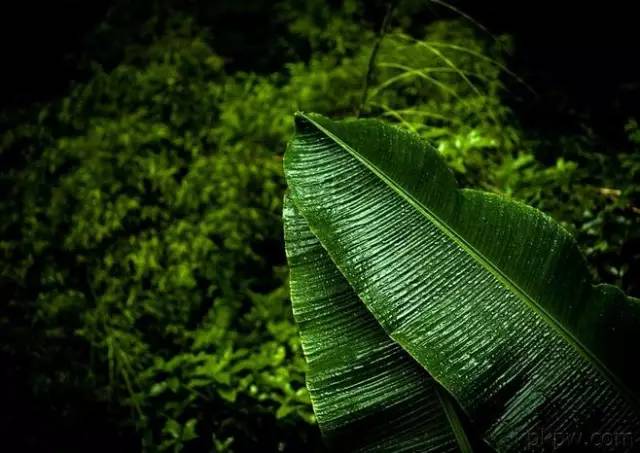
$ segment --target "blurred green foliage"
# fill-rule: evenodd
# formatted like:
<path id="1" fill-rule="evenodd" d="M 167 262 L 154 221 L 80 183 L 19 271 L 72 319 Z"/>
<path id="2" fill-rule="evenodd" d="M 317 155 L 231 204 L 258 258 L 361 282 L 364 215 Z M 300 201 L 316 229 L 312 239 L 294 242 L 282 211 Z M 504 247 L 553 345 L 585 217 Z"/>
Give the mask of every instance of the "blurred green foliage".
<path id="1" fill-rule="evenodd" d="M 347 0 L 338 8 L 322 2 L 279 2 L 276 8 L 292 47 L 308 47 L 308 57 L 292 55 L 281 68 L 270 73 L 228 69 L 209 34 L 187 16 L 177 15 L 148 44 L 127 47 L 122 63 L 106 71 L 96 64 L 90 81 L 77 84 L 65 98 L 45 106 L 1 135 L 0 157 L 12 163 L 1 170 L 0 184 L 7 195 L 0 204 L 0 278 L 6 304 L 0 315 L 0 328 L 8 338 L 1 351 L 16 360 L 13 379 L 29 376 L 23 384 L 44 418 L 60 414 L 60 426 L 81 427 L 88 413 L 114 443 L 149 451 L 285 451 L 321 449 L 304 380 L 304 362 L 290 311 L 281 236 L 282 156 L 296 110 L 314 111 L 335 117 L 350 117 L 361 107 L 363 116 L 376 116 L 423 135 L 441 149 L 462 184 L 505 194 L 544 209 L 574 232 L 596 276 L 638 296 L 640 276 L 629 266 L 639 255 L 640 129 L 632 118 L 626 126 L 630 139 L 627 150 L 608 150 L 590 130 L 580 136 L 537 136 L 523 131 L 507 102 L 510 86 L 522 83 L 506 69 L 511 43 L 507 36 L 493 39 L 462 19 L 417 26 L 411 19 L 421 5 L 410 1 L 397 9 L 377 55 L 365 106 L 360 107 L 370 55 L 380 25 L 364 21 L 358 1 Z M 33 449 L 47 444 L 50 433 L 35 431 L 25 445 Z M 90 429 L 76 444 L 96 442 Z"/>

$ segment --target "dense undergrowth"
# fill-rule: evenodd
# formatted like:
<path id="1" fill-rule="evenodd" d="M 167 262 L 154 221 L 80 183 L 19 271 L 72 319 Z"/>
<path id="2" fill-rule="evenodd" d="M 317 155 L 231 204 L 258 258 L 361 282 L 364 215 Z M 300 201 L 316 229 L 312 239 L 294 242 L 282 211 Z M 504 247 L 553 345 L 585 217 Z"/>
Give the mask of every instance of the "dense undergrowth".
<path id="1" fill-rule="evenodd" d="M 632 117 L 625 126 L 630 140 L 625 149 L 607 149 L 592 130 L 578 136 L 527 134 L 508 102 L 511 88 L 524 83 L 508 70 L 509 37 L 494 39 L 463 18 L 434 22 L 425 27 L 411 21 L 417 6 L 410 2 L 395 9 L 375 59 L 366 96 L 362 93 L 379 24 L 363 21 L 358 2 L 348 1 L 336 9 L 321 2 L 279 2 L 279 19 L 287 28 L 280 46 L 307 49 L 287 55 L 286 62 L 270 72 L 233 68 L 216 47 L 215 33 L 206 31 L 187 16 L 178 15 L 147 37 L 143 45 L 127 46 L 121 62 L 111 69 L 95 64 L 90 80 L 78 84 L 63 98 L 37 108 L 2 133 L 0 144 L 1 174 L 0 279 L 4 302 L 0 316 L 3 358 L 15 365 L 3 368 L 2 379 L 12 390 L 3 428 L 19 434 L 24 449 L 87 447 L 100 438 L 109 440 L 100 446 L 166 451 L 246 450 L 289 451 L 320 443 L 304 380 L 305 365 L 290 311 L 280 215 L 283 191 L 282 156 L 296 110 L 315 111 L 334 117 L 377 116 L 419 133 L 439 147 L 461 183 L 505 194 L 545 210 L 575 233 L 596 277 L 638 296 L 640 278 L 630 265 L 640 252 L 640 152 L 640 127 Z"/>

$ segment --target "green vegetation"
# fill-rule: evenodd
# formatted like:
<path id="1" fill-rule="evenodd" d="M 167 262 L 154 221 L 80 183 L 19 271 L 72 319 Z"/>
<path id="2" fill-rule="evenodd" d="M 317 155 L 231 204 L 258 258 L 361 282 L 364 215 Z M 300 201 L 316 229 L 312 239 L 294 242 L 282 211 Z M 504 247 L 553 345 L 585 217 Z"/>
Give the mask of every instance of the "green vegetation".
<path id="1" fill-rule="evenodd" d="M 413 134 L 374 120 L 332 121 L 318 114 L 296 114 L 296 132 L 286 151 L 284 168 L 289 189 L 284 208 L 286 247 L 290 267 L 292 304 L 309 368 L 307 383 L 320 426 L 336 450 L 361 451 L 466 451 L 476 435 L 498 451 L 555 450 L 554 440 L 543 433 L 583 433 L 585 445 L 597 434 L 608 430 L 628 436 L 611 446 L 626 452 L 640 433 L 640 378 L 625 346 L 640 339 L 640 299 L 627 297 L 613 285 L 594 285 L 574 239 L 558 223 L 540 211 L 502 196 L 469 188 L 461 190 L 437 151 Z M 545 440 L 532 446 L 532 435 Z"/>
<path id="2" fill-rule="evenodd" d="M 157 451 L 290 451 L 322 447 L 304 380 L 306 368 L 290 306 L 282 233 L 282 199 L 285 187 L 282 164 L 285 145 L 294 130 L 292 116 L 295 111 L 315 111 L 335 118 L 359 115 L 389 121 L 432 140 L 453 170 L 460 184 L 501 193 L 545 210 L 574 233 L 594 276 L 638 296 L 640 278 L 630 262 L 639 254 L 640 130 L 632 117 L 625 126 L 630 140 L 620 149 L 609 149 L 592 130 L 581 135 L 524 131 L 509 101 L 510 92 L 523 84 L 507 70 L 512 42 L 508 37 L 493 38 L 462 17 L 421 24 L 422 2 L 398 2 L 369 73 L 371 51 L 378 38 L 382 16 L 354 0 L 333 7 L 322 1 L 278 1 L 271 12 L 282 30 L 254 66 L 236 63 L 215 31 L 180 11 L 161 14 L 158 5 L 141 24 L 133 22 L 125 40 L 114 32 L 130 15 L 111 16 L 101 29 L 112 46 L 91 65 L 90 75 L 58 99 L 2 117 L 0 185 L 4 195 L 0 203 L 0 289 L 5 299 L 0 313 L 1 355 L 10 364 L 1 372 L 12 399 L 2 425 L 18 433 L 23 450 L 94 448 Z"/>

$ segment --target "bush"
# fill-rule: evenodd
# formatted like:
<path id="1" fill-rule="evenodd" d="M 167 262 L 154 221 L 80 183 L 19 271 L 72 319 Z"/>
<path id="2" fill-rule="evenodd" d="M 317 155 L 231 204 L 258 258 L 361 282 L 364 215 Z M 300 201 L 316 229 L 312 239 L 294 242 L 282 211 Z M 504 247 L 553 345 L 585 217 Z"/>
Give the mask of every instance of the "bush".
<path id="1" fill-rule="evenodd" d="M 312 422 L 297 334 L 290 315 L 280 239 L 281 151 L 273 142 L 250 143 L 284 134 L 270 125 L 263 134 L 244 139 L 233 128 L 233 119 L 219 111 L 225 97 L 263 88 L 252 81 L 227 81 L 221 62 L 201 38 L 175 36 L 150 48 L 145 61 L 137 66 L 123 64 L 110 73 L 98 72 L 89 83 L 79 86 L 57 106 L 43 110 L 37 124 L 10 132 L 4 139 L 4 149 L 26 143 L 35 148 L 33 157 L 15 179 L 14 198 L 6 208 L 14 238 L 2 242 L 6 260 L 2 275 L 24 289 L 22 298 L 34 297 L 30 316 L 48 354 L 53 344 L 61 345 L 56 358 L 50 357 L 52 369 L 31 385 L 42 398 L 52 389 L 77 385 L 76 379 L 100 401 L 115 401 L 133 411 L 122 423 L 135 423 L 146 445 L 172 450 L 188 443 L 227 445 L 235 438 L 235 447 L 243 449 L 262 441 L 298 443 L 315 434 L 312 429 L 293 430 L 289 427 Z M 69 361 L 77 362 L 77 368 L 68 368 Z M 82 343 L 81 350 L 69 346 Z"/>

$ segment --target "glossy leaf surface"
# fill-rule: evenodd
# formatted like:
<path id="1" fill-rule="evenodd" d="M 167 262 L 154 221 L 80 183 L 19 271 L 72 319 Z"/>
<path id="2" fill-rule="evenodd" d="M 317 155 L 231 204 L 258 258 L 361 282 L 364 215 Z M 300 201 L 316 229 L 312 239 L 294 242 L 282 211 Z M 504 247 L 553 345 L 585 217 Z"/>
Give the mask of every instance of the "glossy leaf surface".
<path id="1" fill-rule="evenodd" d="M 304 353 L 309 367 L 307 382 L 319 424 L 332 449 L 350 451 L 419 451 L 442 452 L 471 451 L 467 438 L 450 397 L 399 345 L 389 338 L 340 273 L 289 198 L 285 196 L 284 211 L 286 247 L 290 270 L 291 297 L 295 319 L 299 326 Z"/>
<path id="2" fill-rule="evenodd" d="M 549 217 L 532 208 L 494 195 L 457 188 L 454 178 L 435 150 L 413 135 L 372 120 L 333 122 L 320 116 L 300 114 L 296 117 L 297 132 L 285 155 L 285 171 L 293 202 L 327 253 L 385 332 L 454 396 L 489 443 L 502 452 L 535 448 L 532 442 L 557 433 L 584 433 L 586 439 L 595 433 L 615 433 L 624 436 L 623 452 L 640 433 L 638 410 L 640 380 L 635 370 L 635 357 L 627 345 L 638 344 L 640 333 L 640 304 L 611 286 L 593 285 L 582 256 L 571 236 Z"/>

